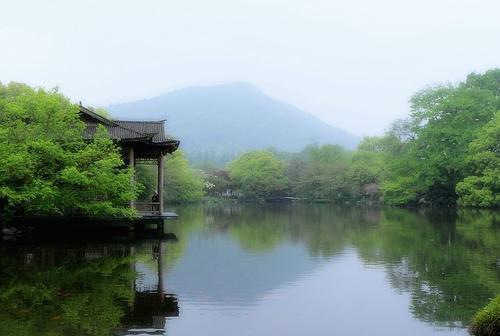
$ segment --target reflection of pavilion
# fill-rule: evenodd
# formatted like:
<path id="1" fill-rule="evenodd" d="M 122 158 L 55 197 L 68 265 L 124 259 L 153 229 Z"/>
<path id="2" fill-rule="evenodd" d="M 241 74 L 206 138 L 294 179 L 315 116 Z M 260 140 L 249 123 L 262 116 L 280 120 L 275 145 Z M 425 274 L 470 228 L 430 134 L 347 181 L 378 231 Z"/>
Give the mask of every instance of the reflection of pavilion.
<path id="1" fill-rule="evenodd" d="M 174 295 L 165 293 L 163 286 L 163 269 L 162 265 L 164 254 L 161 240 L 142 241 L 140 245 L 150 250 L 152 258 L 157 261 L 157 284 L 151 288 L 140 288 L 136 284 L 135 276 L 130 284 L 126 279 L 122 286 L 125 290 L 129 287 L 133 294 L 133 301 L 126 303 L 116 301 L 116 307 L 124 313 L 121 322 L 121 326 L 112 332 L 117 335 L 135 335 L 139 330 L 141 334 L 156 334 L 165 330 L 167 317 L 179 316 L 179 308 L 177 299 Z M 18 268 L 30 273 L 32 269 L 50 271 L 59 267 L 67 267 L 69 272 L 77 272 L 86 265 L 105 258 L 124 260 L 126 266 L 126 258 L 132 258 L 129 270 L 135 268 L 136 247 L 130 244 L 90 244 L 92 245 L 74 246 L 48 245 L 42 247 L 38 246 L 10 246 L 1 250 L 0 256 L 14 261 Z M 69 284 L 64 288 L 65 292 L 77 294 L 82 292 L 81 284 Z"/>
<path id="2" fill-rule="evenodd" d="M 151 257 L 157 261 L 157 284 L 152 288 L 139 288 L 136 284 L 135 278 L 133 286 L 135 294 L 133 303 L 129 308 L 123 320 L 123 329 L 117 332 L 118 335 L 132 335 L 136 332 L 140 332 L 142 335 L 147 334 L 155 335 L 158 334 L 163 334 L 166 326 L 166 318 L 179 316 L 179 309 L 177 299 L 174 295 L 165 293 L 163 286 L 163 253 L 162 241 L 151 244 Z"/>
<path id="3" fill-rule="evenodd" d="M 123 328 L 127 329 L 127 331 L 118 332 L 119 335 L 124 335 L 139 329 L 144 331 L 149 330 L 155 332 L 160 331 L 164 331 L 167 317 L 175 317 L 179 315 L 179 309 L 177 300 L 175 296 L 163 293 L 155 292 L 136 292 L 133 305 L 127 313 L 124 319 Z"/>

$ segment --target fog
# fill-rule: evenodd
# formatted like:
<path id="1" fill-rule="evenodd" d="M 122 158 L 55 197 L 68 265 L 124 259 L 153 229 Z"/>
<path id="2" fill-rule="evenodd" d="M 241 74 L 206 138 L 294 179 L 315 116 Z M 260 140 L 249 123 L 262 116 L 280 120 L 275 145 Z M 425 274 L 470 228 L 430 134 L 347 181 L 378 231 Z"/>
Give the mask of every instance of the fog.
<path id="1" fill-rule="evenodd" d="M 129 101 L 153 96 L 184 87 L 239 81 L 251 82 L 273 97 L 297 106 L 329 123 L 359 135 L 379 134 L 396 118 L 403 117 L 409 113 L 408 100 L 413 93 L 430 85 L 459 81 L 472 71 L 482 71 L 499 65 L 500 59 L 500 2 L 496 0 L 352 0 L 348 1 L 318 0 L 288 1 L 270 0 L 94 1 L 2 1 L 0 10 L 0 82 L 16 81 L 49 88 L 57 86 L 73 100 L 96 106 Z"/>

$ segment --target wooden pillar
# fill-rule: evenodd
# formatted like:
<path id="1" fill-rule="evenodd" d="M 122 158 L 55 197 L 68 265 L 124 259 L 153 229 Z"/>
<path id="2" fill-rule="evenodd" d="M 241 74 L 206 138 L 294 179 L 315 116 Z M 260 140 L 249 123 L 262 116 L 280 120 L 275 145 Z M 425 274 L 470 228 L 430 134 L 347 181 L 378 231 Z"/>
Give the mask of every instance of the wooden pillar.
<path id="1" fill-rule="evenodd" d="M 164 180 L 164 158 L 162 153 L 160 152 L 158 159 L 158 183 L 159 205 L 159 210 L 160 214 L 163 214 L 164 210 L 164 192 L 163 188 Z"/>
<path id="2" fill-rule="evenodd" d="M 132 245 L 131 244 L 129 251 L 129 256 L 133 258 L 129 259 L 131 260 L 131 269 L 132 273 L 135 273 L 136 271 L 135 262 L 136 264 L 135 251 L 135 247 Z M 135 295 L 136 287 L 136 278 L 138 277 L 133 277 L 131 288 Z M 132 300 L 129 305 L 129 307 L 133 309 L 134 305 Z"/>
<path id="3" fill-rule="evenodd" d="M 164 298 L 163 291 L 164 291 L 163 286 L 163 245 L 161 240 L 159 240 L 158 245 L 159 243 L 159 248 L 157 262 L 157 275 L 158 279 L 157 288 L 157 292 L 160 296 L 160 299 L 162 303 Z"/>
<path id="4" fill-rule="evenodd" d="M 131 146 L 129 150 L 129 167 L 132 168 L 133 172 L 132 179 L 132 184 L 135 184 L 135 157 L 134 148 Z M 135 204 L 135 200 L 131 200 L 130 203 L 130 207 L 133 208 L 134 208 Z"/>

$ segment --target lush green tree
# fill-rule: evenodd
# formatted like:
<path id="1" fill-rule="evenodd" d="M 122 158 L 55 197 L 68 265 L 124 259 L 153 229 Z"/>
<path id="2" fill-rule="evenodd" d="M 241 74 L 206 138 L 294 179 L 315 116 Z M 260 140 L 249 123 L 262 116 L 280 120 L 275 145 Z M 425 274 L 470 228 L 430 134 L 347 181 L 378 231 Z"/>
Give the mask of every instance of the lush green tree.
<path id="1" fill-rule="evenodd" d="M 415 135 L 412 129 L 411 121 L 406 119 L 398 119 L 393 122 L 386 133 L 381 136 L 371 136 L 364 137 L 357 147 L 357 151 L 366 152 L 379 153 L 388 156 L 386 159 L 393 159 L 403 154 L 405 151 L 407 143 L 415 139 Z"/>
<path id="2" fill-rule="evenodd" d="M 291 183 L 292 192 L 302 197 L 313 199 L 342 199 L 346 192 L 343 177 L 348 168 L 350 156 L 342 147 L 334 145 L 326 145 L 320 146 L 314 145 L 310 145 L 303 150 L 292 163 L 297 165 L 290 170 L 296 170 L 294 179 Z"/>
<path id="3" fill-rule="evenodd" d="M 200 200 L 204 194 L 204 181 L 202 173 L 189 167 L 189 164 L 184 154 L 180 149 L 167 158 L 165 166 L 165 189 L 164 187 L 166 201 L 181 202 L 191 202 Z"/>
<path id="4" fill-rule="evenodd" d="M 191 168 L 182 150 L 178 150 L 172 154 L 167 156 L 165 161 L 164 180 L 164 199 L 171 202 L 178 203 L 182 203 L 199 201 L 203 197 L 205 184 L 202 172 Z M 139 196 L 139 200 L 150 201 L 152 196 L 157 189 L 157 165 L 139 164 L 136 166 L 137 174 L 137 180 L 139 184 L 144 186 L 142 191 Z"/>
<path id="5" fill-rule="evenodd" d="M 56 90 L 33 89 L 23 84 L 12 83 L 8 85 L 0 85 L 0 206 L 18 214 L 72 214 L 134 216 L 135 212 L 128 207 L 128 202 L 136 196 L 137 188 L 131 184 L 132 171 L 125 168 L 118 149 L 109 138 L 104 128 L 100 128 L 92 141 L 86 143 L 83 138 L 84 123 L 79 119 L 78 106 L 72 103 Z"/>
<path id="6" fill-rule="evenodd" d="M 480 75 L 476 74 L 470 75 L 465 82 L 455 86 L 439 86 L 423 90 L 412 97 L 410 118 L 398 130 L 399 137 L 403 144 L 401 153 L 390 162 L 390 177 L 383 186 L 384 200 L 391 204 L 401 205 L 422 203 L 427 204 L 455 204 L 458 196 L 455 190 L 457 184 L 467 176 L 468 171 L 467 160 L 469 144 L 474 140 L 479 130 L 492 119 L 494 115 L 500 108 L 500 98 L 498 94 L 500 86 L 500 68 Z"/>
<path id="7" fill-rule="evenodd" d="M 293 154 L 271 150 L 265 151 L 267 155 L 272 154 L 274 163 L 277 160 L 281 162 L 280 167 L 284 167 L 284 173 L 289 185 L 275 190 L 271 194 L 284 194 L 316 200 L 337 200 L 344 201 L 351 200 L 356 201 L 365 199 L 376 200 L 378 196 L 378 185 L 380 181 L 386 174 L 386 154 L 379 151 L 372 151 L 368 146 L 364 149 L 351 153 L 336 145 L 310 145 L 299 153 Z M 264 184 L 266 180 L 257 175 L 248 175 L 236 182 L 231 174 L 228 179 L 223 170 L 215 173 L 207 173 L 207 180 L 211 185 L 216 196 L 229 187 L 234 187 L 241 191 L 253 188 L 247 184 L 258 182 L 257 188 L 265 188 Z M 246 166 L 243 170 L 249 172 L 260 169 L 258 161 L 263 158 L 257 154 L 257 159 L 244 157 Z M 247 198 L 263 198 L 253 196 Z"/>
<path id="8" fill-rule="evenodd" d="M 500 207 L 500 112 L 497 112 L 495 118 L 483 127 L 478 134 L 478 137 L 470 144 L 468 162 L 471 168 L 472 174 L 457 184 L 456 189 L 457 193 L 460 197 L 458 201 L 460 205 L 468 206 L 487 207 Z"/>
<path id="9" fill-rule="evenodd" d="M 143 186 L 138 196 L 138 200 L 143 201 L 151 201 L 151 199 L 157 189 L 157 167 L 156 165 L 140 163 L 139 161 L 135 168 L 136 172 L 136 176 L 135 176 L 137 183 Z"/>
<path id="10" fill-rule="evenodd" d="M 348 168 L 343 177 L 344 188 L 347 198 L 354 200 L 372 199 L 374 200 L 378 198 L 379 183 L 385 173 L 384 169 L 385 163 L 382 159 L 382 155 L 376 153 L 357 151 L 352 156 L 352 158 Z"/>
<path id="11" fill-rule="evenodd" d="M 237 159 L 231 162 L 228 166 L 228 171 L 231 178 L 235 185 L 246 199 L 260 199 L 271 196 L 282 194 L 287 186 L 287 180 L 284 173 L 285 168 L 283 163 L 277 159 L 275 155 L 269 151 L 254 151 L 244 154 Z"/>
<path id="12" fill-rule="evenodd" d="M 380 137 L 365 137 L 359 145 L 356 151 L 352 153 L 348 168 L 344 176 L 345 191 L 347 190 L 349 199 L 361 201 L 374 200 L 378 200 L 380 193 L 380 185 L 389 178 L 389 162 L 395 160 L 401 151 L 402 144 L 398 137 L 392 134 L 388 134 Z"/>

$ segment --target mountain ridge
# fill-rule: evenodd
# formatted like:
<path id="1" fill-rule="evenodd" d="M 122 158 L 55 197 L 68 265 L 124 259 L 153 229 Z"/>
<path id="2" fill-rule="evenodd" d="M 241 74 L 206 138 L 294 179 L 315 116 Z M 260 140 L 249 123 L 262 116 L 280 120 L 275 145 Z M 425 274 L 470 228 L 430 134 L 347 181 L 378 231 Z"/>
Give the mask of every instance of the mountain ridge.
<path id="1" fill-rule="evenodd" d="M 360 139 L 356 136 L 326 123 L 307 112 L 287 103 L 272 98 L 250 83 L 242 82 L 236 82 L 209 86 L 199 86 L 180 89 L 154 97 L 130 102 L 110 105 L 106 108 L 113 117 L 132 120 L 166 119 L 167 132 L 181 140 L 181 146 L 190 156 L 210 152 L 219 154 L 230 153 L 235 154 L 249 150 L 273 147 L 280 150 L 298 151 L 311 143 L 323 144 L 327 143 L 338 144 L 350 149 L 354 148 Z"/>

